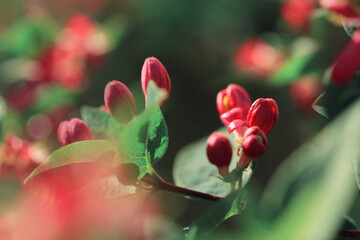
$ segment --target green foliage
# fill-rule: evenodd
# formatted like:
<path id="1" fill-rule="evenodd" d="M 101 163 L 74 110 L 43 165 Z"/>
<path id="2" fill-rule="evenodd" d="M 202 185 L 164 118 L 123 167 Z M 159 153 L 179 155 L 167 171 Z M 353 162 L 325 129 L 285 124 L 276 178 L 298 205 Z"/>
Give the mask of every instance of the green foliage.
<path id="1" fill-rule="evenodd" d="M 188 240 L 198 240 L 205 239 L 209 233 L 215 229 L 219 225 L 224 221 L 229 218 L 240 213 L 242 206 L 244 194 L 244 190 L 240 189 L 231 193 L 230 195 L 223 199 L 218 202 L 213 206 L 202 216 L 193 222 L 190 227 L 189 231 L 186 238 Z"/>
<path id="2" fill-rule="evenodd" d="M 289 84 L 294 81 L 298 78 L 303 75 L 316 73 L 318 70 L 316 65 L 314 65 L 314 62 L 318 61 L 318 51 L 307 53 L 308 54 L 297 55 L 292 57 L 273 75 L 269 81 L 270 84 L 276 86 L 285 85 Z"/>
<path id="3" fill-rule="evenodd" d="M 40 94 L 38 98 L 32 106 L 32 108 L 28 110 L 27 114 L 30 116 L 37 113 L 41 112 L 45 112 L 55 107 L 56 106 L 64 104 L 75 101 L 76 97 L 76 93 L 70 92 L 60 87 L 54 86 L 52 86 L 48 88 L 41 94 Z"/>
<path id="4" fill-rule="evenodd" d="M 164 154 L 168 145 L 168 137 L 166 124 L 160 109 L 156 104 L 152 108 L 133 119 L 121 135 L 119 141 L 120 145 L 121 163 L 133 163 L 137 165 L 139 169 L 139 175 L 137 179 L 139 180 L 147 173 L 152 173 L 152 165 L 158 161 Z"/>
<path id="5" fill-rule="evenodd" d="M 322 95 L 318 98 L 314 105 L 314 109 L 319 113 L 324 116 L 330 118 L 334 118 L 345 109 L 358 98 L 360 97 L 360 76 L 358 73 L 351 82 L 344 86 L 336 86 L 332 84 L 329 84 Z M 325 74 L 325 81 L 330 82 L 330 74 Z"/>
<path id="6" fill-rule="evenodd" d="M 158 88 L 154 82 L 150 80 L 147 90 L 147 99 L 148 99 L 146 111 L 134 118 L 120 136 L 119 144 L 120 162 L 116 162 L 115 165 L 123 163 L 134 163 L 139 169 L 139 174 L 137 178 L 139 180 L 147 173 L 152 174 L 152 165 L 156 163 L 165 154 L 169 140 L 167 127 L 158 103 L 162 100 L 165 95 L 164 91 Z"/>
<path id="7" fill-rule="evenodd" d="M 193 143 L 189 144 L 179 151 L 175 159 L 173 171 L 174 180 L 177 185 L 210 194 L 221 196 L 224 197 L 230 193 L 229 184 L 211 175 L 218 175 L 218 171 L 216 167 L 209 162 L 206 155 L 207 137 Z M 253 171 L 253 165 L 243 172 L 242 179 L 243 186 L 245 186 L 251 178 Z M 234 168 L 238 159 L 238 155 L 234 154 L 233 155 L 230 168 Z M 235 146 L 235 141 L 232 135 L 228 138 L 232 141 L 233 146 Z M 218 130 L 227 134 L 225 127 Z"/>
<path id="8" fill-rule="evenodd" d="M 102 140 L 92 140 L 88 141 L 82 141 L 73 143 L 63 147 L 57 150 L 50 155 L 47 160 L 37 167 L 28 177 L 25 181 L 25 183 L 32 178 L 41 173 L 45 171 L 50 169 L 67 165 L 75 163 L 90 162 L 97 162 L 106 161 L 116 153 L 116 144 L 110 141 Z"/>
<path id="9" fill-rule="evenodd" d="M 94 136 L 101 136 L 104 134 L 112 139 L 116 141 L 119 137 L 124 128 L 125 127 L 116 120 L 106 111 L 98 108 L 87 106 L 83 106 L 81 109 L 81 116 L 83 120 L 89 127 Z"/>

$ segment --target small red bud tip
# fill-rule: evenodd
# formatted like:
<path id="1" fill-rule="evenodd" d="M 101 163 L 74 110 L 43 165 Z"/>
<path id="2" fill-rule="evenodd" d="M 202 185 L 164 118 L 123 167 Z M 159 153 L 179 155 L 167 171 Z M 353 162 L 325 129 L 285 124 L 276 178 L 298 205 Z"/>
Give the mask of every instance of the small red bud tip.
<path id="1" fill-rule="evenodd" d="M 107 84 L 105 88 L 104 95 L 105 107 L 114 118 L 122 124 L 126 124 L 132 120 L 136 115 L 136 107 L 134 98 L 131 92 L 126 85 L 119 81 L 113 80 Z"/>
<path id="2" fill-rule="evenodd" d="M 251 100 L 246 90 L 240 86 L 236 84 L 230 84 L 227 88 L 219 92 L 217 96 L 216 102 L 219 115 L 223 115 L 223 114 L 228 112 L 235 108 L 239 108 L 236 110 L 236 114 L 237 114 L 239 118 L 238 119 L 244 120 L 246 119 L 246 115 L 249 109 L 251 104 Z M 233 117 L 229 116 L 231 119 L 227 119 L 230 121 Z"/>
<path id="3" fill-rule="evenodd" d="M 231 144 L 228 138 L 222 134 L 218 132 L 213 132 L 210 136 L 207 141 L 207 148 L 206 150 L 209 161 L 213 164 L 219 169 L 219 173 L 222 175 L 228 173 L 228 168 L 230 164 L 232 158 L 232 154 L 233 152 Z"/>
<path id="4" fill-rule="evenodd" d="M 160 88 L 165 90 L 167 94 L 163 101 L 159 104 L 161 105 L 163 104 L 168 97 L 168 96 L 170 92 L 171 84 L 169 76 L 165 67 L 164 66 L 157 58 L 154 57 L 150 57 L 146 59 L 142 68 L 141 76 L 142 88 L 144 94 L 146 99 L 147 93 L 147 87 L 150 80 L 154 81 L 156 85 Z"/>
<path id="5" fill-rule="evenodd" d="M 333 66 L 331 74 L 331 79 L 334 84 L 339 85 L 343 85 L 349 82 L 356 72 L 359 67 L 360 63 L 360 32 L 359 30 L 354 33 L 352 38 L 350 41 L 340 53 L 337 57 Z"/>
<path id="6" fill-rule="evenodd" d="M 90 130 L 86 124 L 82 120 L 77 118 L 74 118 L 69 121 L 63 121 L 59 124 L 58 131 L 58 139 L 61 145 L 64 146 L 75 142 L 88 140 L 92 140 L 93 138 L 92 134 Z"/>
<path id="7" fill-rule="evenodd" d="M 268 134 L 272 129 L 278 120 L 279 116 L 279 112 L 278 107 L 275 100 L 270 98 L 265 99 L 261 98 L 259 98 L 251 106 L 247 116 L 247 122 L 249 126 L 250 127 L 254 126 L 258 126 L 265 134 Z"/>
<path id="8" fill-rule="evenodd" d="M 251 158 L 257 158 L 261 156 L 265 153 L 267 145 L 267 139 L 265 134 L 259 127 L 256 126 L 252 127 L 245 131 L 243 145 L 243 150 L 246 155 Z"/>

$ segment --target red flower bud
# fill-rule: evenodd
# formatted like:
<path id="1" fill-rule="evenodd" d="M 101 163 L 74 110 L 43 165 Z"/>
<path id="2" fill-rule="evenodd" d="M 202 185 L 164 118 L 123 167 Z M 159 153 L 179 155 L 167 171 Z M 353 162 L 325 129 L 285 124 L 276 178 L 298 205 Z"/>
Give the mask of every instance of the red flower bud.
<path id="1" fill-rule="evenodd" d="M 221 116 L 225 113 L 226 113 L 235 108 L 239 109 L 235 111 L 238 116 L 239 114 L 238 119 L 246 120 L 246 115 L 249 109 L 251 104 L 251 100 L 246 90 L 240 86 L 236 84 L 230 84 L 227 88 L 219 92 L 217 96 L 216 102 L 218 111 Z M 231 122 L 230 120 L 234 120 L 233 117 L 228 118 L 227 116 L 226 119 Z M 223 123 L 226 124 L 226 122 Z"/>
<path id="2" fill-rule="evenodd" d="M 265 134 L 268 134 L 272 129 L 276 123 L 278 119 L 279 115 L 279 112 L 278 107 L 275 100 L 270 98 L 265 99 L 261 98 L 258 98 L 252 105 L 248 113 L 247 118 L 247 122 L 249 126 L 250 127 L 254 126 L 258 126 Z"/>
<path id="3" fill-rule="evenodd" d="M 171 85 L 170 79 L 168 74 L 164 66 L 157 58 L 153 57 L 150 57 L 145 60 L 143 67 L 142 68 L 141 76 L 142 88 L 146 99 L 147 93 L 147 87 L 150 80 L 154 81 L 156 85 L 160 88 L 165 90 L 167 94 L 163 101 L 160 104 L 161 106 L 168 97 L 170 91 Z"/>
<path id="4" fill-rule="evenodd" d="M 341 85 L 348 83 L 355 74 L 356 70 L 359 68 L 360 62 L 360 31 L 356 31 L 353 35 L 352 39 L 350 41 L 337 57 L 333 66 L 331 74 L 331 79 L 334 84 Z"/>
<path id="5" fill-rule="evenodd" d="M 239 160 L 238 165 L 239 166 L 245 168 L 247 168 L 249 164 L 250 164 L 252 160 L 261 156 L 265 153 L 267 145 L 267 139 L 265 134 L 259 127 L 255 126 L 251 127 L 247 130 L 246 131 L 244 135 L 243 148 L 243 153 Z"/>
<path id="6" fill-rule="evenodd" d="M 244 153 L 249 156 L 255 158 L 262 156 L 265 152 L 267 145 L 267 139 L 265 134 L 259 127 L 255 126 L 251 127 L 247 130 L 246 131 L 244 135 L 243 148 Z"/>
<path id="7" fill-rule="evenodd" d="M 233 152 L 231 144 L 228 138 L 221 133 L 217 132 L 213 132 L 210 136 L 207 141 L 207 148 L 206 150 L 208 158 L 210 162 L 218 167 L 219 173 L 221 175 L 225 175 L 229 173 L 229 167 L 232 157 L 232 152 Z"/>
<path id="8" fill-rule="evenodd" d="M 118 121 L 123 124 L 125 124 L 129 122 L 135 117 L 136 113 L 136 107 L 134 98 L 131 92 L 126 85 L 119 81 L 113 80 L 106 85 L 104 95 L 104 99 L 106 108 L 113 117 Z"/>
<path id="9" fill-rule="evenodd" d="M 356 11 L 356 7 L 352 5 L 351 1 L 335 0 L 320 0 L 319 3 L 320 7 L 324 8 L 331 11 L 341 15 L 344 17 L 349 18 L 359 18 L 359 16 L 357 12 Z"/>
<path id="10" fill-rule="evenodd" d="M 93 138 L 92 134 L 90 130 L 86 124 L 82 120 L 77 118 L 74 118 L 69 121 L 63 121 L 59 124 L 58 131 L 58 139 L 61 145 L 64 146 L 75 142 L 87 140 L 92 140 Z"/>

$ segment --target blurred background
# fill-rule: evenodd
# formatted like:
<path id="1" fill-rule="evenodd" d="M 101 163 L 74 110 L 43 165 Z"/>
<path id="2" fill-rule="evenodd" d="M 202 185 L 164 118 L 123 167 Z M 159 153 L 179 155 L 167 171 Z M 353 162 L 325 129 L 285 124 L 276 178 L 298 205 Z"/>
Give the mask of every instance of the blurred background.
<path id="1" fill-rule="evenodd" d="M 142 64 L 147 57 L 154 56 L 162 62 L 168 71 L 172 85 L 169 98 L 162 108 L 168 128 L 170 141 L 165 157 L 154 166 L 165 180 L 173 182 L 172 173 L 174 159 L 178 151 L 186 145 L 210 134 L 222 126 L 215 102 L 217 93 L 231 83 L 239 84 L 248 91 L 253 101 L 259 98 L 272 98 L 277 101 L 280 113 L 279 122 L 268 136 L 269 143 L 266 154 L 258 160 L 252 182 L 258 191 L 262 191 L 276 168 L 293 150 L 316 134 L 329 121 L 313 110 L 312 105 L 324 90 L 324 74 L 338 53 L 350 38 L 341 26 L 341 20 L 320 8 L 315 0 L 266 1 L 202 0 L 198 1 L 182 0 L 174 1 L 154 0 L 0 0 L 0 125 L 0 139 L 3 150 L 0 154 L 3 175 L 28 173 L 32 161 L 38 163 L 60 146 L 57 140 L 56 129 L 61 121 L 80 116 L 80 106 L 86 105 L 98 107 L 104 104 L 104 87 L 110 80 L 118 80 L 128 85 L 136 100 L 137 112 L 142 113 L 145 104 L 140 81 Z M 165 204 L 163 211 L 181 225 L 200 215 L 207 206 L 201 202 L 193 202 L 171 194 L 161 194 L 178 208 Z M 18 163 L 16 159 L 28 159 L 26 164 Z"/>

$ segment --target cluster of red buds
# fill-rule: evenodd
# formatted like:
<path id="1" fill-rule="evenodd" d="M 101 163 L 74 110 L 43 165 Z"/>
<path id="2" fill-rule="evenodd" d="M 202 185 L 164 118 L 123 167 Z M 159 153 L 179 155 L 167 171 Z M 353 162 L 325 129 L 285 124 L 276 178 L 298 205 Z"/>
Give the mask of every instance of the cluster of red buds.
<path id="1" fill-rule="evenodd" d="M 237 145 L 237 153 L 239 156 L 239 160 L 237 164 L 238 168 L 244 169 L 248 167 L 252 160 L 259 157 L 264 154 L 267 146 L 267 140 L 266 136 L 272 129 L 278 120 L 279 114 L 278 108 L 275 100 L 270 98 L 265 99 L 260 98 L 251 104 L 251 100 L 246 90 L 240 86 L 235 84 L 231 84 L 226 88 L 218 93 L 216 103 L 220 118 L 226 127 L 228 127 L 228 134 L 234 132 Z M 211 163 L 217 166 L 221 175 L 228 173 L 228 169 L 232 158 L 232 150 L 230 141 L 224 135 L 217 133 L 213 133 L 208 140 L 207 154 Z"/>
<path id="2" fill-rule="evenodd" d="M 120 123 L 126 125 L 136 116 L 136 107 L 135 100 L 129 88 L 124 83 L 114 80 L 111 81 L 105 86 L 104 97 L 105 106 L 100 108 L 107 111 Z M 156 57 L 150 57 L 145 60 L 142 70 L 141 77 L 142 87 L 146 101 L 147 91 L 147 86 L 150 81 L 154 81 L 159 88 L 166 90 L 166 96 L 160 104 L 163 104 L 170 92 L 170 79 L 166 70 L 162 63 Z M 58 128 L 58 139 L 62 146 L 75 142 L 93 139 L 92 133 L 86 123 L 79 119 L 75 118 L 69 121 L 63 121 Z"/>

